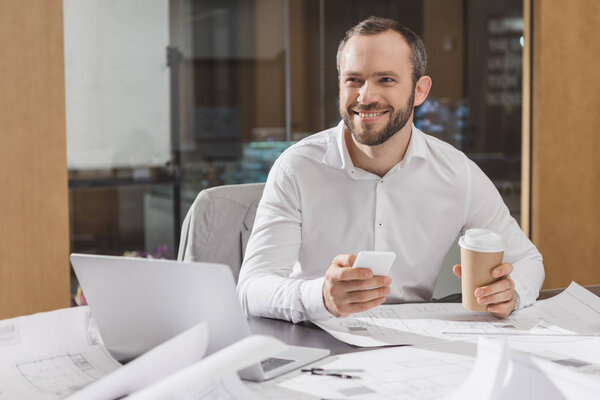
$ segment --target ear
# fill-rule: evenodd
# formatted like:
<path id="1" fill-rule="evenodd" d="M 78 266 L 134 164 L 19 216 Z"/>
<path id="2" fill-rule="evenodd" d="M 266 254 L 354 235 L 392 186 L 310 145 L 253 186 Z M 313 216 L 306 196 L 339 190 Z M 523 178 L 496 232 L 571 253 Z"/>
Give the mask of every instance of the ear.
<path id="1" fill-rule="evenodd" d="M 415 86 L 414 101 L 414 105 L 417 106 L 421 105 L 426 99 L 429 93 L 431 88 L 432 82 L 431 78 L 428 76 L 422 76 L 417 82 Z"/>

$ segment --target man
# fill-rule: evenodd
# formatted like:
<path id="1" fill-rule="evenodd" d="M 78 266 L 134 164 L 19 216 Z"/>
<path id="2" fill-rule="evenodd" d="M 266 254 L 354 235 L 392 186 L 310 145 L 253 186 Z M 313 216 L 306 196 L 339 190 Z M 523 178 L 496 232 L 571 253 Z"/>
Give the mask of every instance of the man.
<path id="1" fill-rule="evenodd" d="M 487 304 L 487 310 L 499 317 L 506 317 L 517 307 L 535 302 L 544 277 L 541 255 L 519 228 L 492 183 L 474 163 L 453 147 L 421 132 L 413 126 L 413 109 L 425 101 L 431 87 L 431 79 L 425 75 L 426 57 L 423 43 L 412 31 L 392 20 L 371 17 L 349 30 L 340 44 L 337 55 L 339 78 L 340 113 L 343 121 L 336 127 L 313 135 L 292 146 L 281 155 L 270 172 L 260 204 L 239 277 L 238 290 L 243 307 L 248 314 L 290 320 L 294 322 L 345 316 L 370 309 L 384 302 L 407 302 L 430 301 L 443 258 L 459 233 L 471 228 L 484 228 L 500 233 L 507 246 L 503 264 L 493 270 L 496 282 L 476 290 L 479 304 Z M 351 269 L 356 253 L 362 250 L 394 251 L 397 256 L 389 276 L 373 276 L 369 269 Z M 460 268 L 458 264 L 453 271 L 460 278 Z"/>

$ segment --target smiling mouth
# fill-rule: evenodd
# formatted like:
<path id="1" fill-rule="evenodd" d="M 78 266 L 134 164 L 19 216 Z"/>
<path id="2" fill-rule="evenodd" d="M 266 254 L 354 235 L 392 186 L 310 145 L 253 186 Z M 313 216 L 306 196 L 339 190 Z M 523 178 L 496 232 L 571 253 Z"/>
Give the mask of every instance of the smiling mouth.
<path id="1" fill-rule="evenodd" d="M 370 119 L 378 117 L 388 112 L 388 110 L 379 112 L 362 112 L 354 111 L 353 109 L 354 114 L 359 116 L 360 118 L 365 119 Z"/>

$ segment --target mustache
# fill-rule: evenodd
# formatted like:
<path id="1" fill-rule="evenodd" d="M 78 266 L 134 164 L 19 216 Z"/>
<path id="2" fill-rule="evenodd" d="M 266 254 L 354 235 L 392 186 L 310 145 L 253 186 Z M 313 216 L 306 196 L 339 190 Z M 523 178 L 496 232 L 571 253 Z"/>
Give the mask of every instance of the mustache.
<path id="1" fill-rule="evenodd" d="M 391 108 L 388 104 L 377 103 L 373 103 L 366 105 L 360 104 L 356 102 L 351 104 L 347 109 L 359 112 L 366 112 L 374 110 L 388 109 L 392 109 Z"/>

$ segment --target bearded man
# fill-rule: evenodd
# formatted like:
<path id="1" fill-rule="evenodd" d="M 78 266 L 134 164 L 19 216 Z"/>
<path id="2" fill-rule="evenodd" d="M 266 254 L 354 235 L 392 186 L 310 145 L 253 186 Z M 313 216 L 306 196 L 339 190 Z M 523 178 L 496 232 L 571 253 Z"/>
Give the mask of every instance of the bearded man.
<path id="1" fill-rule="evenodd" d="M 347 31 L 339 46 L 337 56 L 341 121 L 338 126 L 313 135 L 290 147 L 278 158 L 269 175 L 239 276 L 238 291 L 242 305 L 247 314 L 289 320 L 295 322 L 340 317 L 367 310 L 383 303 L 418 302 L 431 301 L 434 287 L 444 257 L 459 233 L 471 228 L 484 228 L 500 234 L 506 245 L 503 264 L 492 270 L 498 280 L 475 291 L 479 304 L 487 304 L 487 311 L 504 318 L 515 309 L 534 303 L 544 279 L 542 256 L 519 228 L 489 178 L 461 152 L 449 145 L 420 131 L 413 126 L 414 107 L 424 103 L 431 88 L 431 78 L 425 75 L 426 55 L 422 40 L 409 29 L 393 20 L 371 17 Z M 389 276 L 374 276 L 369 269 L 352 268 L 356 253 L 362 250 L 394 251 L 396 257 Z M 460 277 L 460 265 L 456 265 L 453 272 Z"/>

